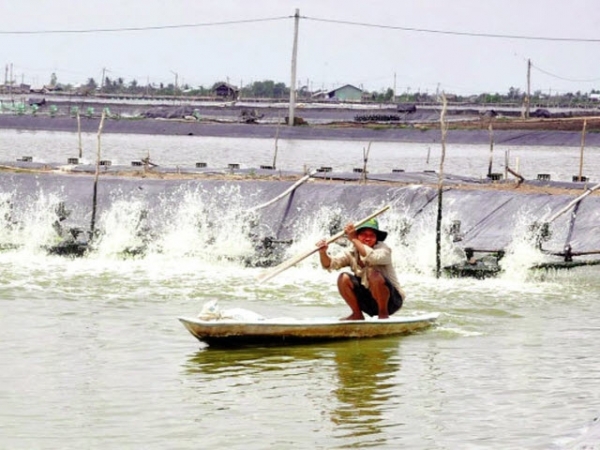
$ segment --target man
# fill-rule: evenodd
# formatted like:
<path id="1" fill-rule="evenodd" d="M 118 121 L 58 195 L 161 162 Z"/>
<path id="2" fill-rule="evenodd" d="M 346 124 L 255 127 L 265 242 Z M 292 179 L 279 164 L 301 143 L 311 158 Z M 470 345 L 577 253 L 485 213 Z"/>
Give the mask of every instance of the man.
<path id="1" fill-rule="evenodd" d="M 387 232 L 380 230 L 377 219 L 372 219 L 356 228 L 351 223 L 345 226 L 344 231 L 352 245 L 351 249 L 346 251 L 340 256 L 332 257 L 327 253 L 328 245 L 325 239 L 321 240 L 316 244 L 319 249 L 320 262 L 323 268 L 331 271 L 347 267 L 351 269 L 352 273 L 346 272 L 340 274 L 337 284 L 339 292 L 351 309 L 352 313 L 342 320 L 364 320 L 364 313 L 373 316 L 377 315 L 379 319 L 385 319 L 401 308 L 405 295 L 401 288 L 392 264 L 391 249 L 383 242 L 387 236 Z"/>

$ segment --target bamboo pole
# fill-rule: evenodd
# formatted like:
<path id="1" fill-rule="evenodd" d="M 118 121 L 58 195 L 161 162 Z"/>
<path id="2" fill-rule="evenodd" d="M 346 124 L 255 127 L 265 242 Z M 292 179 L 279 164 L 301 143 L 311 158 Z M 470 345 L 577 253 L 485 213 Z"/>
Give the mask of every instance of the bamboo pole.
<path id="1" fill-rule="evenodd" d="M 493 127 L 491 121 L 490 122 L 488 128 L 490 143 L 490 154 L 488 170 L 488 178 L 491 178 L 493 161 L 494 142 Z"/>
<path id="2" fill-rule="evenodd" d="M 440 162 L 440 166 L 438 178 L 438 206 L 436 228 L 436 277 L 440 279 L 441 273 L 441 249 L 442 217 L 442 206 L 444 166 L 446 147 L 446 134 L 448 129 L 448 125 L 445 119 L 447 107 L 447 100 L 445 94 L 442 92 L 442 110 L 440 116 L 441 142 L 442 149 Z"/>
<path id="3" fill-rule="evenodd" d="M 302 184 L 309 180 L 312 175 L 317 171 L 313 170 L 300 179 L 286 190 L 274 198 L 267 202 L 257 206 L 251 208 L 246 212 L 253 212 L 257 210 L 262 209 L 274 203 L 287 195 L 292 192 L 296 189 Z"/>
<path id="4" fill-rule="evenodd" d="M 272 165 L 273 169 L 276 169 L 276 163 L 278 152 L 278 143 L 280 128 L 280 113 L 278 110 L 277 124 L 275 138 L 275 146 L 274 150 L 273 163 Z"/>
<path id="5" fill-rule="evenodd" d="M 317 252 L 319 249 L 316 245 L 315 247 L 305 252 L 283 262 L 270 271 L 263 273 L 257 277 L 257 281 L 260 283 L 264 282 L 274 277 L 280 273 L 297 264 L 308 257 Z M 391 208 L 390 205 L 386 205 L 386 206 L 367 217 L 355 223 L 355 228 L 374 218 Z M 328 245 L 345 236 L 345 232 L 343 230 L 326 240 Z"/>
<path id="6" fill-rule="evenodd" d="M 90 230 L 91 230 L 91 240 L 94 234 L 95 228 L 96 217 L 97 203 L 97 191 L 99 175 L 101 154 L 101 134 L 103 129 L 106 112 L 103 110 L 98 130 L 97 137 L 97 155 L 95 175 L 93 189 L 93 193 L 92 214 Z"/>
<path id="7" fill-rule="evenodd" d="M 372 142 L 369 142 L 368 145 L 367 149 L 363 148 L 363 169 L 362 178 L 361 176 L 362 181 L 366 186 L 367 182 L 367 169 L 368 159 Z"/>
<path id="8" fill-rule="evenodd" d="M 583 158 L 584 152 L 587 123 L 587 119 L 584 119 L 583 124 L 581 138 L 580 160 L 579 172 L 579 176 L 578 180 L 582 182 L 583 172 Z"/>
<path id="9" fill-rule="evenodd" d="M 81 130 L 81 126 L 80 113 L 78 109 L 77 112 L 76 119 L 77 117 L 78 136 L 79 154 L 79 158 L 82 158 L 82 143 Z"/>
<path id="10" fill-rule="evenodd" d="M 592 187 L 587 189 L 585 192 L 573 200 L 567 205 L 562 209 L 553 215 L 548 219 L 543 222 L 547 223 L 551 223 L 559 217 L 566 212 L 572 207 L 596 190 L 600 189 L 600 183 Z"/>
<path id="11" fill-rule="evenodd" d="M 525 99 L 525 108 L 524 115 L 525 119 L 529 119 L 530 117 L 530 107 L 531 99 L 530 101 L 531 79 L 531 61 L 532 60 L 528 59 L 527 64 L 527 91 Z"/>

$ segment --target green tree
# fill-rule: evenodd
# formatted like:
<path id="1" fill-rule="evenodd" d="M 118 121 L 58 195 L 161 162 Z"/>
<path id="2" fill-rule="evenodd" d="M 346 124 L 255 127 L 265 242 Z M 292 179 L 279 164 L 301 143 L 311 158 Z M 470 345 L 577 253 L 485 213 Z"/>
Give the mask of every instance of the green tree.
<path id="1" fill-rule="evenodd" d="M 517 100 L 521 98 L 522 96 L 521 92 L 519 88 L 511 87 L 509 89 L 508 95 L 508 99 L 513 100 Z"/>
<path id="2" fill-rule="evenodd" d="M 275 83 L 273 87 L 273 97 L 276 98 L 284 98 L 289 97 L 289 90 L 285 84 L 281 82 L 277 83 Z"/>
<path id="3" fill-rule="evenodd" d="M 111 81 L 110 77 L 105 77 L 103 86 L 100 87 L 101 92 L 105 93 L 109 93 L 111 92 L 112 80 Z"/>
<path id="4" fill-rule="evenodd" d="M 385 93 L 384 96 L 384 100 L 389 102 L 389 101 L 393 100 L 394 94 L 394 93 L 393 89 L 389 88 L 388 88 Z"/>
<path id="5" fill-rule="evenodd" d="M 253 84 L 242 89 L 242 94 L 246 96 L 262 98 L 284 98 L 289 96 L 289 89 L 283 82 L 276 83 L 272 80 L 265 80 L 252 83 Z"/>
<path id="6" fill-rule="evenodd" d="M 89 78 L 85 86 L 89 91 L 95 91 L 97 88 L 97 84 L 94 78 Z"/>

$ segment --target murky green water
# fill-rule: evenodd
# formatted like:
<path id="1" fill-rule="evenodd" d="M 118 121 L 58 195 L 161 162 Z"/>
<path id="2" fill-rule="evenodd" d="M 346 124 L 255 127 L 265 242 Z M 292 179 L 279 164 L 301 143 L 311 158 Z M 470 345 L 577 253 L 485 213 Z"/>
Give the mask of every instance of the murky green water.
<path id="1" fill-rule="evenodd" d="M 410 297 L 403 312 L 441 311 L 439 326 L 411 336 L 296 346 L 229 350 L 205 348 L 178 323 L 177 316 L 197 314 L 206 301 L 217 298 L 223 308 L 245 308 L 270 316 L 341 316 L 346 310 L 333 288 L 334 275 L 318 271 L 311 260 L 258 287 L 253 280 L 259 269 L 247 269 L 232 263 L 208 265 L 195 259 L 154 258 L 139 260 L 68 259 L 15 252 L 0 253 L 0 353 L 2 368 L 0 375 L 0 448 L 367 448 L 553 448 L 597 416 L 600 391 L 600 362 L 596 341 L 600 332 L 599 283 L 596 271 L 588 269 L 548 276 L 541 280 L 448 280 L 408 274 L 401 275 Z"/>

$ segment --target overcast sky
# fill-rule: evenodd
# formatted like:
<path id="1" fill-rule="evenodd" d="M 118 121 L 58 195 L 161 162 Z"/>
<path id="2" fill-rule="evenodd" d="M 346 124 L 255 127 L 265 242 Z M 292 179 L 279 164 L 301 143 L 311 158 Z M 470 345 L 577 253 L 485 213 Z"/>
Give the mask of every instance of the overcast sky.
<path id="1" fill-rule="evenodd" d="M 314 89 L 332 89 L 348 83 L 370 91 L 396 87 L 396 93 L 420 91 L 471 94 L 489 92 L 506 93 L 512 87 L 527 91 L 527 59 L 532 60 L 531 90 L 545 92 L 586 92 L 600 88 L 600 3 L 595 0 L 295 0 L 0 0 L 0 60 L 4 67 L 12 65 L 15 81 L 38 85 L 47 84 L 53 71 L 61 83 L 84 84 L 90 77 L 100 82 L 104 68 L 107 76 L 141 83 L 174 83 L 210 87 L 215 81 L 227 81 L 236 85 L 268 80 L 290 84 L 295 9 L 300 9 L 297 73 L 298 83 Z M 142 28 L 136 31 L 92 31 L 123 28 Z M 530 37 L 538 39 L 519 39 L 510 36 Z"/>

